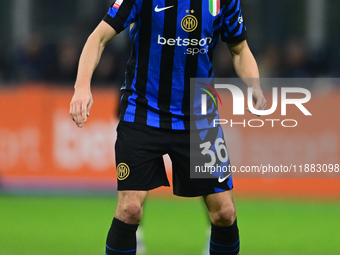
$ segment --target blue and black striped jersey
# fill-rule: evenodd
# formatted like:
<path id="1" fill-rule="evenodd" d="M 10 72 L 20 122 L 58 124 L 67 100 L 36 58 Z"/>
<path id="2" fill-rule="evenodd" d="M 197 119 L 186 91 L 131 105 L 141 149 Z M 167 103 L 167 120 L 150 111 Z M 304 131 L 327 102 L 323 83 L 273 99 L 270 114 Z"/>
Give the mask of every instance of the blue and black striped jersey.
<path id="1" fill-rule="evenodd" d="M 131 58 L 128 62 L 124 86 L 122 88 L 122 93 L 120 113 L 120 119 L 124 121 L 141 123 L 154 127 L 181 130 L 190 129 L 190 77 L 213 78 L 212 62 L 214 49 L 220 36 L 223 42 L 236 43 L 246 39 L 246 32 L 241 11 L 240 0 L 116 0 L 103 20 L 113 27 L 118 33 L 129 27 L 132 46 Z"/>

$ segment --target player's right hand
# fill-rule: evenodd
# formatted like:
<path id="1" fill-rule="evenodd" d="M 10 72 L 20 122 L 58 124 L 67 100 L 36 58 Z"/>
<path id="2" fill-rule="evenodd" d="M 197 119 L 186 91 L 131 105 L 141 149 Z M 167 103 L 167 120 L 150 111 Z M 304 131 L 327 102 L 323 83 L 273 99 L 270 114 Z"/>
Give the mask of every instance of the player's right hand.
<path id="1" fill-rule="evenodd" d="M 87 117 L 89 117 L 91 108 L 93 103 L 92 94 L 89 88 L 75 88 L 75 91 L 72 99 L 70 105 L 70 113 L 71 117 L 76 124 L 79 128 L 82 128 L 84 124 L 87 120 Z"/>

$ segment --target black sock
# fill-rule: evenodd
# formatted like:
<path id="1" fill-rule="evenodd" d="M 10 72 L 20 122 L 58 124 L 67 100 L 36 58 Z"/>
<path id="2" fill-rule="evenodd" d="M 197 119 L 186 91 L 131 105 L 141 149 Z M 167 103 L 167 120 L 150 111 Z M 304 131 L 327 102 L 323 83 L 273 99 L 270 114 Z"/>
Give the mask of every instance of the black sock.
<path id="1" fill-rule="evenodd" d="M 106 244 L 106 255 L 123 255 L 121 254 L 130 255 L 136 255 L 136 232 L 139 224 L 127 224 L 115 218 L 114 218 L 110 229 L 108 233 Z"/>
<path id="2" fill-rule="evenodd" d="M 232 226 L 224 227 L 222 227 L 216 226 L 212 224 L 211 232 L 210 249 L 210 255 L 220 255 L 224 254 L 233 255 L 237 255 L 239 254 L 240 244 L 239 237 L 239 233 L 237 225 L 237 221 L 236 219 Z"/>

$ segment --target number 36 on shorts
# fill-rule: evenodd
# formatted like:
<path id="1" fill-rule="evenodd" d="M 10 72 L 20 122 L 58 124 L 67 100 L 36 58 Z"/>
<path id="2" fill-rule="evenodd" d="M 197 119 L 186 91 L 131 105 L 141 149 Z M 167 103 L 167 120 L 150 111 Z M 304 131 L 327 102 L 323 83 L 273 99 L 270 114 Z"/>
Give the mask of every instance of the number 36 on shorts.
<path id="1" fill-rule="evenodd" d="M 212 166 L 219 162 L 224 163 L 228 162 L 229 158 L 228 152 L 226 147 L 225 142 L 222 138 L 217 138 L 214 142 L 213 144 L 209 141 L 202 143 L 199 145 L 202 150 L 201 149 L 201 154 L 210 156 L 210 162 L 206 162 L 204 166 Z"/>

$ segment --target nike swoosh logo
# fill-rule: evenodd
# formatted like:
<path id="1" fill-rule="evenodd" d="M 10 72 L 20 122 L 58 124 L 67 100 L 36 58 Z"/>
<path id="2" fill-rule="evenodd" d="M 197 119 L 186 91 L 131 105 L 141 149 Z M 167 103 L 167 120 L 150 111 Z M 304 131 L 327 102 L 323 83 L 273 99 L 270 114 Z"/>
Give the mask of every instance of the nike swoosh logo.
<path id="1" fill-rule="evenodd" d="M 160 8 L 158 8 L 158 5 L 157 5 L 154 10 L 155 12 L 159 12 L 163 11 L 167 9 L 169 9 L 175 6 L 171 6 Z"/>
<path id="2" fill-rule="evenodd" d="M 224 182 L 227 178 L 230 178 L 228 177 L 232 174 L 230 172 L 226 177 L 223 178 L 219 177 L 218 180 L 219 184 L 220 183 Z"/>

